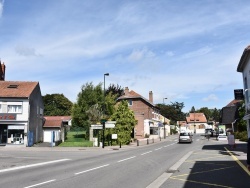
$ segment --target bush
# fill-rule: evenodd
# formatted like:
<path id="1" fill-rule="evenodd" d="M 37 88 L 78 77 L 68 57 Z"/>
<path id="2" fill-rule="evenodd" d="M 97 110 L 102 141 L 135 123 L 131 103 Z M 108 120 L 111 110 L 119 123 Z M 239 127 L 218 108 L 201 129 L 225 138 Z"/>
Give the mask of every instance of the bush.
<path id="1" fill-rule="evenodd" d="M 248 138 L 248 136 L 247 131 L 242 131 L 244 132 L 235 132 L 234 136 L 235 134 L 235 139 L 239 139 L 241 141 L 247 142 Z"/>

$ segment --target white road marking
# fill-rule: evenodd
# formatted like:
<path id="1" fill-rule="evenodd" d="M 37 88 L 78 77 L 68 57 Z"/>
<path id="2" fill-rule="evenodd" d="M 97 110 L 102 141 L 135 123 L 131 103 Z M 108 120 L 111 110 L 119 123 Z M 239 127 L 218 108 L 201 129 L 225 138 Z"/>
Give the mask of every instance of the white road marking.
<path id="1" fill-rule="evenodd" d="M 77 175 L 91 171 L 102 168 L 110 165 L 108 164 L 100 166 L 94 168 L 83 171 L 76 173 L 74 174 Z"/>
<path id="2" fill-rule="evenodd" d="M 59 159 L 61 160 L 57 160 L 45 162 L 39 163 L 28 165 L 16 167 L 5 169 L 0 170 L 0 173 L 4 172 L 17 170 L 22 169 L 34 167 L 45 165 L 55 163 L 61 162 L 69 160 L 72 160 L 70 159 Z"/>
<path id="3" fill-rule="evenodd" d="M 144 155 L 152 152 L 153 151 L 149 151 L 147 152 L 140 154 L 143 155 Z"/>
<path id="4" fill-rule="evenodd" d="M 155 149 L 156 151 L 162 149 L 162 147 Z"/>
<path id="5" fill-rule="evenodd" d="M 133 156 L 122 160 L 119 160 L 118 163 L 121 162 L 131 159 L 136 157 L 137 156 Z"/>
<path id="6" fill-rule="evenodd" d="M 40 183 L 29 186 L 23 188 L 29 188 L 34 187 L 48 183 L 55 181 L 56 181 L 56 179 L 52 179 L 54 180 L 51 180 Z"/>
<path id="7" fill-rule="evenodd" d="M 85 171 L 75 173 L 75 175 L 81 174 L 91 171 L 101 168 L 108 166 L 109 166 L 109 164 L 105 164 L 105 165 L 100 166 L 86 170 L 83 170 Z"/>

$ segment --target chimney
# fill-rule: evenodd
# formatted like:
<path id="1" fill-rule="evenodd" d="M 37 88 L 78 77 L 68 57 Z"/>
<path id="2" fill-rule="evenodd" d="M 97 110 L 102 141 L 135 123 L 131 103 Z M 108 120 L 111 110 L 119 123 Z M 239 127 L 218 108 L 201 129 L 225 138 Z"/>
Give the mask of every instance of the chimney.
<path id="1" fill-rule="evenodd" d="M 129 94 L 129 88 L 127 87 L 125 87 L 124 92 L 125 96 Z"/>
<path id="2" fill-rule="evenodd" d="M 149 91 L 149 100 L 153 105 L 153 92 L 151 91 Z"/>
<path id="3" fill-rule="evenodd" d="M 1 61 L 0 59 L 0 65 L 1 65 L 0 68 L 0 81 L 5 81 L 5 70 L 6 68 L 4 64 L 5 63 L 1 64 Z"/>

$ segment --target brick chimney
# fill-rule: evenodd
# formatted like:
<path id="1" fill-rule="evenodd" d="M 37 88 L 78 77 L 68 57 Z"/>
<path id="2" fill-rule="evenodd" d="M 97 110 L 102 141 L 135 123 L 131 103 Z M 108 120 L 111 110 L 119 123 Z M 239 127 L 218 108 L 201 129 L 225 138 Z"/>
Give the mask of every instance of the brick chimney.
<path id="1" fill-rule="evenodd" d="M 125 86 L 124 93 L 125 96 L 129 94 L 129 89 L 130 88 L 126 87 Z"/>
<path id="2" fill-rule="evenodd" d="M 149 100 L 153 105 L 153 92 L 151 91 L 149 91 Z"/>
<path id="3" fill-rule="evenodd" d="M 3 64 L 2 64 L 0 59 L 0 81 L 5 81 L 5 71 L 6 67 L 3 62 Z"/>

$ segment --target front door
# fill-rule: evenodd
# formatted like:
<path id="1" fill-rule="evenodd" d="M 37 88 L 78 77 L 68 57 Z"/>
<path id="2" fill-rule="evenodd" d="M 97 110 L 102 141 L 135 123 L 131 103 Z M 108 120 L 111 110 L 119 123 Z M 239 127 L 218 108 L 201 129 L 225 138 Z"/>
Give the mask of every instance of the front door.
<path id="1" fill-rule="evenodd" d="M 7 125 L 4 125 L 0 124 L 0 144 L 6 144 L 7 140 Z"/>

